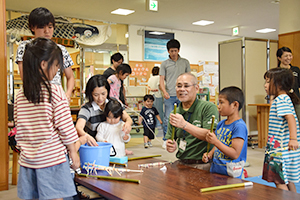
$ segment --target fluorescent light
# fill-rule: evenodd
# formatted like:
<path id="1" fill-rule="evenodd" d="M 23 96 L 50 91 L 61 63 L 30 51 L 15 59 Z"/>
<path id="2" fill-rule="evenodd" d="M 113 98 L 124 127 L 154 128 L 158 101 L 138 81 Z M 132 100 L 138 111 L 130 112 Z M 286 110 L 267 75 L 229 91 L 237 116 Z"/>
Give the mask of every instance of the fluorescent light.
<path id="1" fill-rule="evenodd" d="M 119 8 L 119 9 L 112 11 L 111 14 L 124 15 L 128 15 L 135 12 L 134 10 L 123 9 Z"/>
<path id="2" fill-rule="evenodd" d="M 154 32 L 149 32 L 149 34 L 158 35 L 164 35 L 166 33 L 164 32 L 152 31 Z"/>
<path id="3" fill-rule="evenodd" d="M 211 24 L 213 24 L 215 22 L 213 21 L 201 20 L 199 21 L 191 23 L 194 25 L 198 25 L 205 26 Z"/>
<path id="4" fill-rule="evenodd" d="M 276 29 L 269 28 L 266 28 L 262 29 L 256 30 L 256 32 L 261 33 L 267 33 L 276 31 Z"/>

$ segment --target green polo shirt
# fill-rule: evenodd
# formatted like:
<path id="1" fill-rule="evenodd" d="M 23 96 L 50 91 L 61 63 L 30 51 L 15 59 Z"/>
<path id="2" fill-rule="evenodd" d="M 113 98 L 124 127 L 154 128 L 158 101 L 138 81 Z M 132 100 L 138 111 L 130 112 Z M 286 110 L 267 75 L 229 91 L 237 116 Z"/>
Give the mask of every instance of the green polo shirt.
<path id="1" fill-rule="evenodd" d="M 176 112 L 183 116 L 185 120 L 194 125 L 201 128 L 210 129 L 211 127 L 211 121 L 212 115 L 216 115 L 215 116 L 214 128 L 215 130 L 218 122 L 218 111 L 216 105 L 211 102 L 204 101 L 196 98 L 196 99 L 190 108 L 185 112 L 182 107 L 182 103 L 181 102 Z M 176 156 L 179 159 L 190 159 L 201 160 L 203 155 L 207 150 L 207 142 L 199 139 L 184 131 L 183 129 L 175 127 L 175 134 L 174 139 L 177 140 L 178 148 L 179 146 L 180 138 L 185 138 L 186 143 L 187 142 L 185 151 L 179 148 Z M 172 131 L 172 126 L 169 122 L 167 132 L 165 137 L 170 140 Z M 209 146 L 212 148 L 214 145 Z"/>

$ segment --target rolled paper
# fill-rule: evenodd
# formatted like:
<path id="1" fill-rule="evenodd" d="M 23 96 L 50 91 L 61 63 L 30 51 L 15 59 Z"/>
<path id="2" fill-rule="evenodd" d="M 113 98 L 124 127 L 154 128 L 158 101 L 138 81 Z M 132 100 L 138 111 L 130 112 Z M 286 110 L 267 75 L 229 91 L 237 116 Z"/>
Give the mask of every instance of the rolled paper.
<path id="1" fill-rule="evenodd" d="M 206 192 L 219 190 L 226 189 L 241 187 L 253 186 L 253 183 L 251 182 L 246 182 L 242 183 L 233 184 L 225 185 L 217 186 L 205 188 L 200 189 L 200 192 Z"/>
<path id="2" fill-rule="evenodd" d="M 140 181 L 141 180 L 131 179 L 117 177 L 105 176 L 90 175 L 84 174 L 83 174 L 79 174 L 79 176 L 90 177 L 98 178 L 99 179 L 104 179 L 113 180 L 122 181 L 129 182 L 138 183 L 139 185 Z"/>
<path id="3" fill-rule="evenodd" d="M 176 127 L 172 126 L 172 133 L 171 137 L 172 143 L 174 138 L 175 132 L 175 128 Z M 174 103 L 174 109 L 173 114 L 176 114 L 177 105 L 178 104 Z"/>
<path id="4" fill-rule="evenodd" d="M 156 157 L 161 157 L 161 155 L 150 155 L 152 156 L 148 156 L 136 157 L 128 158 L 128 161 L 142 159 Z"/>
<path id="5" fill-rule="evenodd" d="M 142 168 L 147 168 L 157 166 L 165 166 L 163 165 L 168 164 L 171 162 L 158 162 L 154 163 L 150 163 L 144 164 L 139 164 L 138 167 L 140 168 L 144 167 Z"/>
<path id="6" fill-rule="evenodd" d="M 210 131 L 212 133 L 213 132 L 214 124 L 215 117 L 216 116 L 212 115 L 212 119 Z M 207 155 L 209 153 L 210 147 L 210 143 L 208 143 L 207 146 Z"/>

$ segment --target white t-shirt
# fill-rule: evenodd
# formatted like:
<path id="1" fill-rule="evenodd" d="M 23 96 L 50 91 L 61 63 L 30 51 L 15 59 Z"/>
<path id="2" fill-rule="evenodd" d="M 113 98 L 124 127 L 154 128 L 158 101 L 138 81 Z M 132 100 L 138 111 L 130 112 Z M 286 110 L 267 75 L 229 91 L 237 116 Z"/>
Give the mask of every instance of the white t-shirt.
<path id="1" fill-rule="evenodd" d="M 160 76 L 158 75 L 154 76 L 151 76 L 148 81 L 148 86 L 152 89 L 159 89 L 157 90 L 159 91 L 155 92 L 150 91 L 150 94 L 155 95 L 156 98 L 161 98 L 162 96 L 161 90 L 159 88 L 160 80 Z"/>
<path id="2" fill-rule="evenodd" d="M 107 141 L 107 142 L 112 144 L 114 147 L 116 151 L 116 156 L 114 157 L 122 157 L 126 156 L 125 149 L 125 142 L 126 142 L 130 141 L 131 137 L 129 133 L 129 139 L 127 140 L 123 140 L 123 136 L 126 134 L 122 131 L 122 128 L 125 123 L 126 122 L 121 121 L 116 124 L 110 124 L 105 121 L 105 122 L 100 123 L 97 129 L 97 133 L 96 137 L 95 137 L 98 142 L 103 142 Z"/>

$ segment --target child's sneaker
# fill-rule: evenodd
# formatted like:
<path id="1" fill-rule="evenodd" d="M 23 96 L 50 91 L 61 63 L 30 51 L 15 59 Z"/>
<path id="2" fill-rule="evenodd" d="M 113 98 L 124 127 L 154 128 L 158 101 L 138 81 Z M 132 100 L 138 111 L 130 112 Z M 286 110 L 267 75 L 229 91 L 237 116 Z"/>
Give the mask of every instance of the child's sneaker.
<path id="1" fill-rule="evenodd" d="M 144 143 L 144 148 L 148 148 L 149 147 L 147 143 Z"/>
<path id="2" fill-rule="evenodd" d="M 152 147 L 152 144 L 149 140 L 148 145 L 150 147 Z"/>

